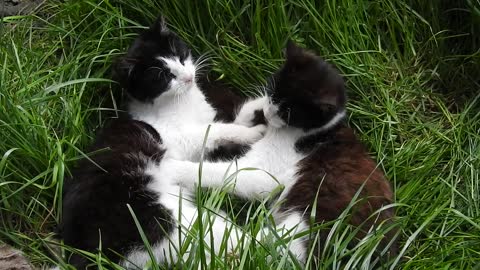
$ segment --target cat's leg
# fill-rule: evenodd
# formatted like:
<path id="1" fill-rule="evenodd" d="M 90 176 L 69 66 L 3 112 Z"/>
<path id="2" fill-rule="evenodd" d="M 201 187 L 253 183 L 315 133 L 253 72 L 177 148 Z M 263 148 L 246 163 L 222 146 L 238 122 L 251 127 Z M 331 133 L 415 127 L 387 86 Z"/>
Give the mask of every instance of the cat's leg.
<path id="1" fill-rule="evenodd" d="M 268 97 L 264 96 L 247 101 L 243 104 L 236 116 L 234 123 L 237 124 L 249 127 L 254 126 L 258 124 L 265 123 L 265 119 L 263 111 L 264 107 L 269 103 Z"/>
<path id="2" fill-rule="evenodd" d="M 280 185 L 280 181 L 264 170 L 242 165 L 240 164 L 254 164 L 253 162 L 249 163 L 243 159 L 238 162 L 205 162 L 201 165 L 198 163 L 187 161 L 181 161 L 170 159 L 164 159 L 155 173 L 160 176 L 167 177 L 192 190 L 196 184 L 202 187 L 216 188 L 227 187 L 232 189 L 231 192 L 236 195 L 248 199 L 262 199 L 266 198 Z"/>
<path id="3" fill-rule="evenodd" d="M 184 130 L 183 129 L 182 140 L 178 140 L 179 142 L 178 148 L 182 149 L 182 152 L 177 153 L 171 149 L 167 151 L 166 156 L 171 158 L 194 161 L 199 161 L 201 153 L 210 153 L 217 150 L 221 147 L 227 145 L 249 146 L 263 137 L 266 130 L 266 125 L 258 125 L 253 127 L 249 127 L 228 123 L 211 123 L 209 130 L 207 125 L 193 125 Z M 186 155 L 181 153 L 189 153 Z"/>
<path id="4" fill-rule="evenodd" d="M 266 125 L 258 125 L 251 127 L 236 124 L 228 123 L 211 123 L 210 128 L 207 139 L 207 147 L 214 148 L 225 143 L 252 144 L 257 141 L 263 137 L 266 131 Z"/>
<path id="5" fill-rule="evenodd" d="M 199 156 L 202 150 L 203 142 L 206 136 L 205 148 L 206 152 L 211 152 L 224 145 L 234 144 L 245 145 L 251 145 L 263 137 L 266 131 L 266 123 L 263 116 L 263 107 L 268 103 L 268 99 L 265 97 L 261 97 L 247 102 L 243 105 L 236 118 L 235 123 L 223 123 L 219 122 L 211 123 L 211 124 L 207 135 L 207 130 L 208 126 L 199 125 L 197 126 L 193 126 L 184 132 L 185 137 L 189 138 L 188 147 L 191 153 L 196 153 L 192 156 Z M 170 156 L 176 158 L 175 154 Z M 198 159 L 189 159 L 193 161 Z"/>
<path id="6" fill-rule="evenodd" d="M 226 142 L 241 144 L 252 144 L 262 138 L 266 130 L 263 114 L 263 108 L 268 102 L 267 97 L 260 97 L 255 99 L 248 101 L 242 105 L 241 109 L 237 115 L 234 123 L 213 123 L 210 128 L 209 137 L 207 140 L 207 145 L 209 140 L 213 142 L 214 147 Z"/>
<path id="7" fill-rule="evenodd" d="M 186 262 L 196 246 L 198 246 L 198 241 L 203 241 L 206 260 L 207 264 L 210 264 L 215 255 L 220 256 L 224 254 L 234 254 L 238 252 L 238 243 L 245 237 L 242 231 L 235 226 L 235 224 L 228 219 L 227 215 L 220 211 L 210 211 L 205 207 L 202 216 L 203 230 L 199 232 L 198 220 L 198 207 L 194 205 L 192 197 L 189 192 L 177 185 L 170 185 L 163 183 L 167 181 L 157 181 L 149 187 L 160 195 L 158 203 L 169 210 L 172 216 L 172 230 L 159 241 L 152 246 L 152 253 L 156 262 L 171 265 L 175 264 L 181 261 Z M 139 247 L 128 254 L 127 259 L 121 264 L 128 269 L 132 269 L 137 267 L 144 268 L 151 263 L 150 253 L 142 247 Z M 150 174 L 154 168 L 149 168 Z"/>

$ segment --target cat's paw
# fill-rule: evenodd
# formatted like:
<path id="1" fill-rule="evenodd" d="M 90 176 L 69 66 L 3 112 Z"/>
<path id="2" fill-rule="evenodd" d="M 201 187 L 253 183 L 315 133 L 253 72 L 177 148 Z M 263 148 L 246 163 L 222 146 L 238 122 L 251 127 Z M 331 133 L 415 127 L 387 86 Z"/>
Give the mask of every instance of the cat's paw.
<path id="1" fill-rule="evenodd" d="M 246 130 L 242 137 L 243 137 L 243 142 L 248 144 L 252 144 L 258 141 L 262 138 L 263 138 L 266 132 L 267 128 L 267 126 L 262 124 L 261 125 L 257 125 L 246 129 Z"/>
<path id="2" fill-rule="evenodd" d="M 181 151 L 179 151 L 176 149 L 167 149 L 167 150 L 164 155 L 164 159 L 168 159 L 183 160 L 187 160 L 185 159 L 185 155 L 183 155 Z"/>
<path id="3" fill-rule="evenodd" d="M 160 164 L 156 166 L 152 171 L 148 172 L 152 175 L 154 175 L 163 182 L 175 185 L 179 185 L 185 187 L 193 187 L 195 178 L 194 176 L 190 177 L 189 172 L 196 172 L 193 162 L 177 160 L 172 158 L 165 157 L 161 160 Z"/>
<path id="4" fill-rule="evenodd" d="M 261 134 L 261 136 L 262 138 L 265 134 L 267 130 L 267 125 L 263 124 L 259 124 L 255 126 L 250 128 L 250 129 L 254 129 L 257 132 Z"/>
<path id="5" fill-rule="evenodd" d="M 286 125 L 285 120 L 284 122 L 278 114 L 278 106 L 273 104 L 267 103 L 265 103 L 263 109 L 265 119 L 269 124 L 271 126 L 276 128 L 280 128 Z"/>
<path id="6" fill-rule="evenodd" d="M 251 127 L 261 124 L 266 124 L 263 112 L 264 105 L 268 103 L 268 97 L 260 97 L 253 100 L 247 102 L 242 106 L 235 119 L 234 123 L 240 125 Z"/>

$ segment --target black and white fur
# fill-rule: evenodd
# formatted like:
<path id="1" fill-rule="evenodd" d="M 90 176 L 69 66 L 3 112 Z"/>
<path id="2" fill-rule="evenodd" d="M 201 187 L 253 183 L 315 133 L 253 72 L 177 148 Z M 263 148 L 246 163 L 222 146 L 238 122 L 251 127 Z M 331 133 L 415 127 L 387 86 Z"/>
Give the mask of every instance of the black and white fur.
<path id="1" fill-rule="evenodd" d="M 332 211 L 328 213 L 317 213 L 316 222 L 335 219 L 353 197 L 355 193 L 373 172 L 378 173 L 371 188 L 367 183 L 367 193 L 378 198 L 378 204 L 373 205 L 374 211 L 390 202 L 391 194 L 388 183 L 376 169 L 375 165 L 354 135 L 346 139 L 343 135 L 344 127 L 346 95 L 343 79 L 335 69 L 316 55 L 290 42 L 286 48 L 286 63 L 273 77 L 267 89 L 268 96 L 258 98 L 244 104 L 234 123 L 250 126 L 259 111 L 264 113 L 268 126 L 265 136 L 251 146 L 251 150 L 233 164 L 229 162 L 203 162 L 201 187 L 230 187 L 235 195 L 249 199 L 266 199 L 280 184 L 285 188 L 273 205 L 281 205 L 272 212 L 281 237 L 290 237 L 309 228 L 309 218 L 317 194 L 327 194 L 318 200 L 325 204 L 332 203 Z M 197 185 L 199 163 L 171 159 L 167 159 L 156 169 L 156 174 L 178 182 L 187 187 L 192 188 Z M 293 240 L 288 247 L 299 260 L 304 262 L 308 256 L 307 247 L 307 235 Z M 356 160 L 351 160 L 347 150 L 350 145 L 359 151 L 354 154 L 361 157 Z M 325 176 L 329 179 L 328 186 L 322 185 L 320 180 Z M 332 155 L 323 159 L 322 154 L 322 147 Z M 336 184 L 347 187 L 344 191 L 335 189 Z M 362 167 L 364 159 L 369 166 L 373 164 L 372 169 Z M 367 209 L 361 216 L 371 214 L 371 209 Z M 349 167 L 346 171 L 343 167 L 343 159 Z M 258 170 L 241 170 L 245 168 L 258 168 Z M 341 150 L 341 156 L 337 156 L 336 149 Z M 324 206 L 317 206 L 317 211 L 321 211 Z M 386 220 L 394 214 L 387 213 Z M 329 158 L 333 162 L 334 169 L 329 163 Z M 338 171 L 339 179 L 333 179 Z M 312 164 L 321 164 L 316 167 L 312 169 Z M 351 171 L 356 177 L 350 178 Z"/>
<path id="2" fill-rule="evenodd" d="M 166 155 L 179 159 L 192 160 L 199 160 L 207 127 L 211 125 L 206 144 L 206 151 L 211 151 L 222 145 L 230 142 L 242 144 L 249 144 L 258 140 L 263 136 L 265 126 L 261 125 L 250 127 L 228 123 L 214 122 L 216 111 L 207 101 L 205 96 L 196 83 L 197 68 L 200 63 L 195 63 L 189 50 L 183 41 L 166 27 L 164 22 L 160 20 L 135 40 L 127 55 L 120 62 L 117 69 L 117 76 L 132 98 L 128 110 L 133 119 L 144 121 L 154 127 L 161 135 L 164 145 L 167 149 Z"/>
<path id="3" fill-rule="evenodd" d="M 199 161 L 207 128 L 210 124 L 210 131 L 206 140 L 205 152 L 213 151 L 227 144 L 250 144 L 262 138 L 265 126 L 248 127 L 237 124 L 214 122 L 216 113 L 196 84 L 196 76 L 199 63 L 194 62 L 189 49 L 181 39 L 167 28 L 163 20 L 159 20 L 136 39 L 126 55 L 116 66 L 116 76 L 131 98 L 127 108 L 131 118 L 123 120 L 116 120 L 104 129 L 91 150 L 107 149 L 80 163 L 79 168 L 73 174 L 73 178 L 65 184 L 63 209 L 62 236 L 66 245 L 95 253 L 100 244 L 107 257 L 114 257 L 117 252 L 126 259 L 120 261 L 126 267 L 144 267 L 150 260 L 127 206 L 129 204 L 137 216 L 152 247 L 156 261 L 172 263 L 178 260 L 177 252 L 185 239 L 184 230 L 190 227 L 197 217 L 197 209 L 187 191 L 181 188 L 176 181 L 158 174 L 157 169 L 165 157 L 184 160 Z M 217 217 L 210 231 L 204 235 L 207 246 L 214 239 L 212 248 L 217 252 L 222 241 L 231 241 L 229 248 L 235 248 L 236 239 L 223 239 L 224 231 L 232 226 L 221 217 Z M 88 260 L 74 253 L 69 261 L 80 270 L 86 268 Z"/>

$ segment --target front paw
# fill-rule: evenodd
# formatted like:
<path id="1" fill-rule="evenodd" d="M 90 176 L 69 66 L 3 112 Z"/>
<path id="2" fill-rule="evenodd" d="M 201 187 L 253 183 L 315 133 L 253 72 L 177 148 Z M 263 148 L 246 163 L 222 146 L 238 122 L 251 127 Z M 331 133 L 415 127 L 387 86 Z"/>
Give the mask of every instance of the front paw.
<path id="1" fill-rule="evenodd" d="M 154 172 L 150 172 L 166 183 L 169 183 L 174 185 L 178 185 L 186 187 L 190 187 L 193 186 L 195 178 L 193 177 L 189 177 L 189 172 L 192 163 L 187 161 L 182 161 L 170 158 L 164 158 L 156 168 Z"/>
<path id="2" fill-rule="evenodd" d="M 257 125 L 253 127 L 248 128 L 244 138 L 245 140 L 244 142 L 248 144 L 252 144 L 258 141 L 263 138 L 265 134 L 267 129 L 266 125 L 260 124 L 262 125 Z"/>
<path id="3" fill-rule="evenodd" d="M 265 124 L 265 119 L 263 113 L 263 108 L 265 104 L 268 104 L 268 97 L 259 97 L 259 98 L 251 100 L 245 103 L 240 110 L 237 115 L 234 122 L 236 124 L 245 126 L 250 127 L 260 124 Z"/>

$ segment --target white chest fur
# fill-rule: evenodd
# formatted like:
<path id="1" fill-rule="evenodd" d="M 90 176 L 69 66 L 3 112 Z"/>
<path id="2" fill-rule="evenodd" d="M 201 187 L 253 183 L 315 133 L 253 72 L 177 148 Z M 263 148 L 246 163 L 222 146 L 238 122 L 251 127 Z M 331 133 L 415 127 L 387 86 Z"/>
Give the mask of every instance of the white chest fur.
<path id="1" fill-rule="evenodd" d="M 295 143 L 299 137 L 304 133 L 300 130 L 295 128 L 287 127 L 277 129 L 277 128 L 270 127 L 265 135 L 265 137 L 253 145 L 252 149 L 248 152 L 246 156 L 240 159 L 239 162 L 242 166 L 250 166 L 254 165 L 259 168 L 268 172 L 275 176 L 280 183 L 286 185 L 293 180 L 297 169 L 296 165 L 304 156 L 303 154 L 299 153 L 295 150 Z"/>
<path id="2" fill-rule="evenodd" d="M 205 133 L 209 124 L 212 123 L 215 116 L 215 110 L 206 101 L 205 97 L 195 85 L 188 92 L 181 95 L 160 96 L 151 104 L 147 104 L 134 101 L 131 104 L 129 110 L 134 119 L 141 120 L 153 126 L 161 136 L 164 145 L 167 150 L 167 156 L 183 160 L 199 160 L 200 148 Z"/>

